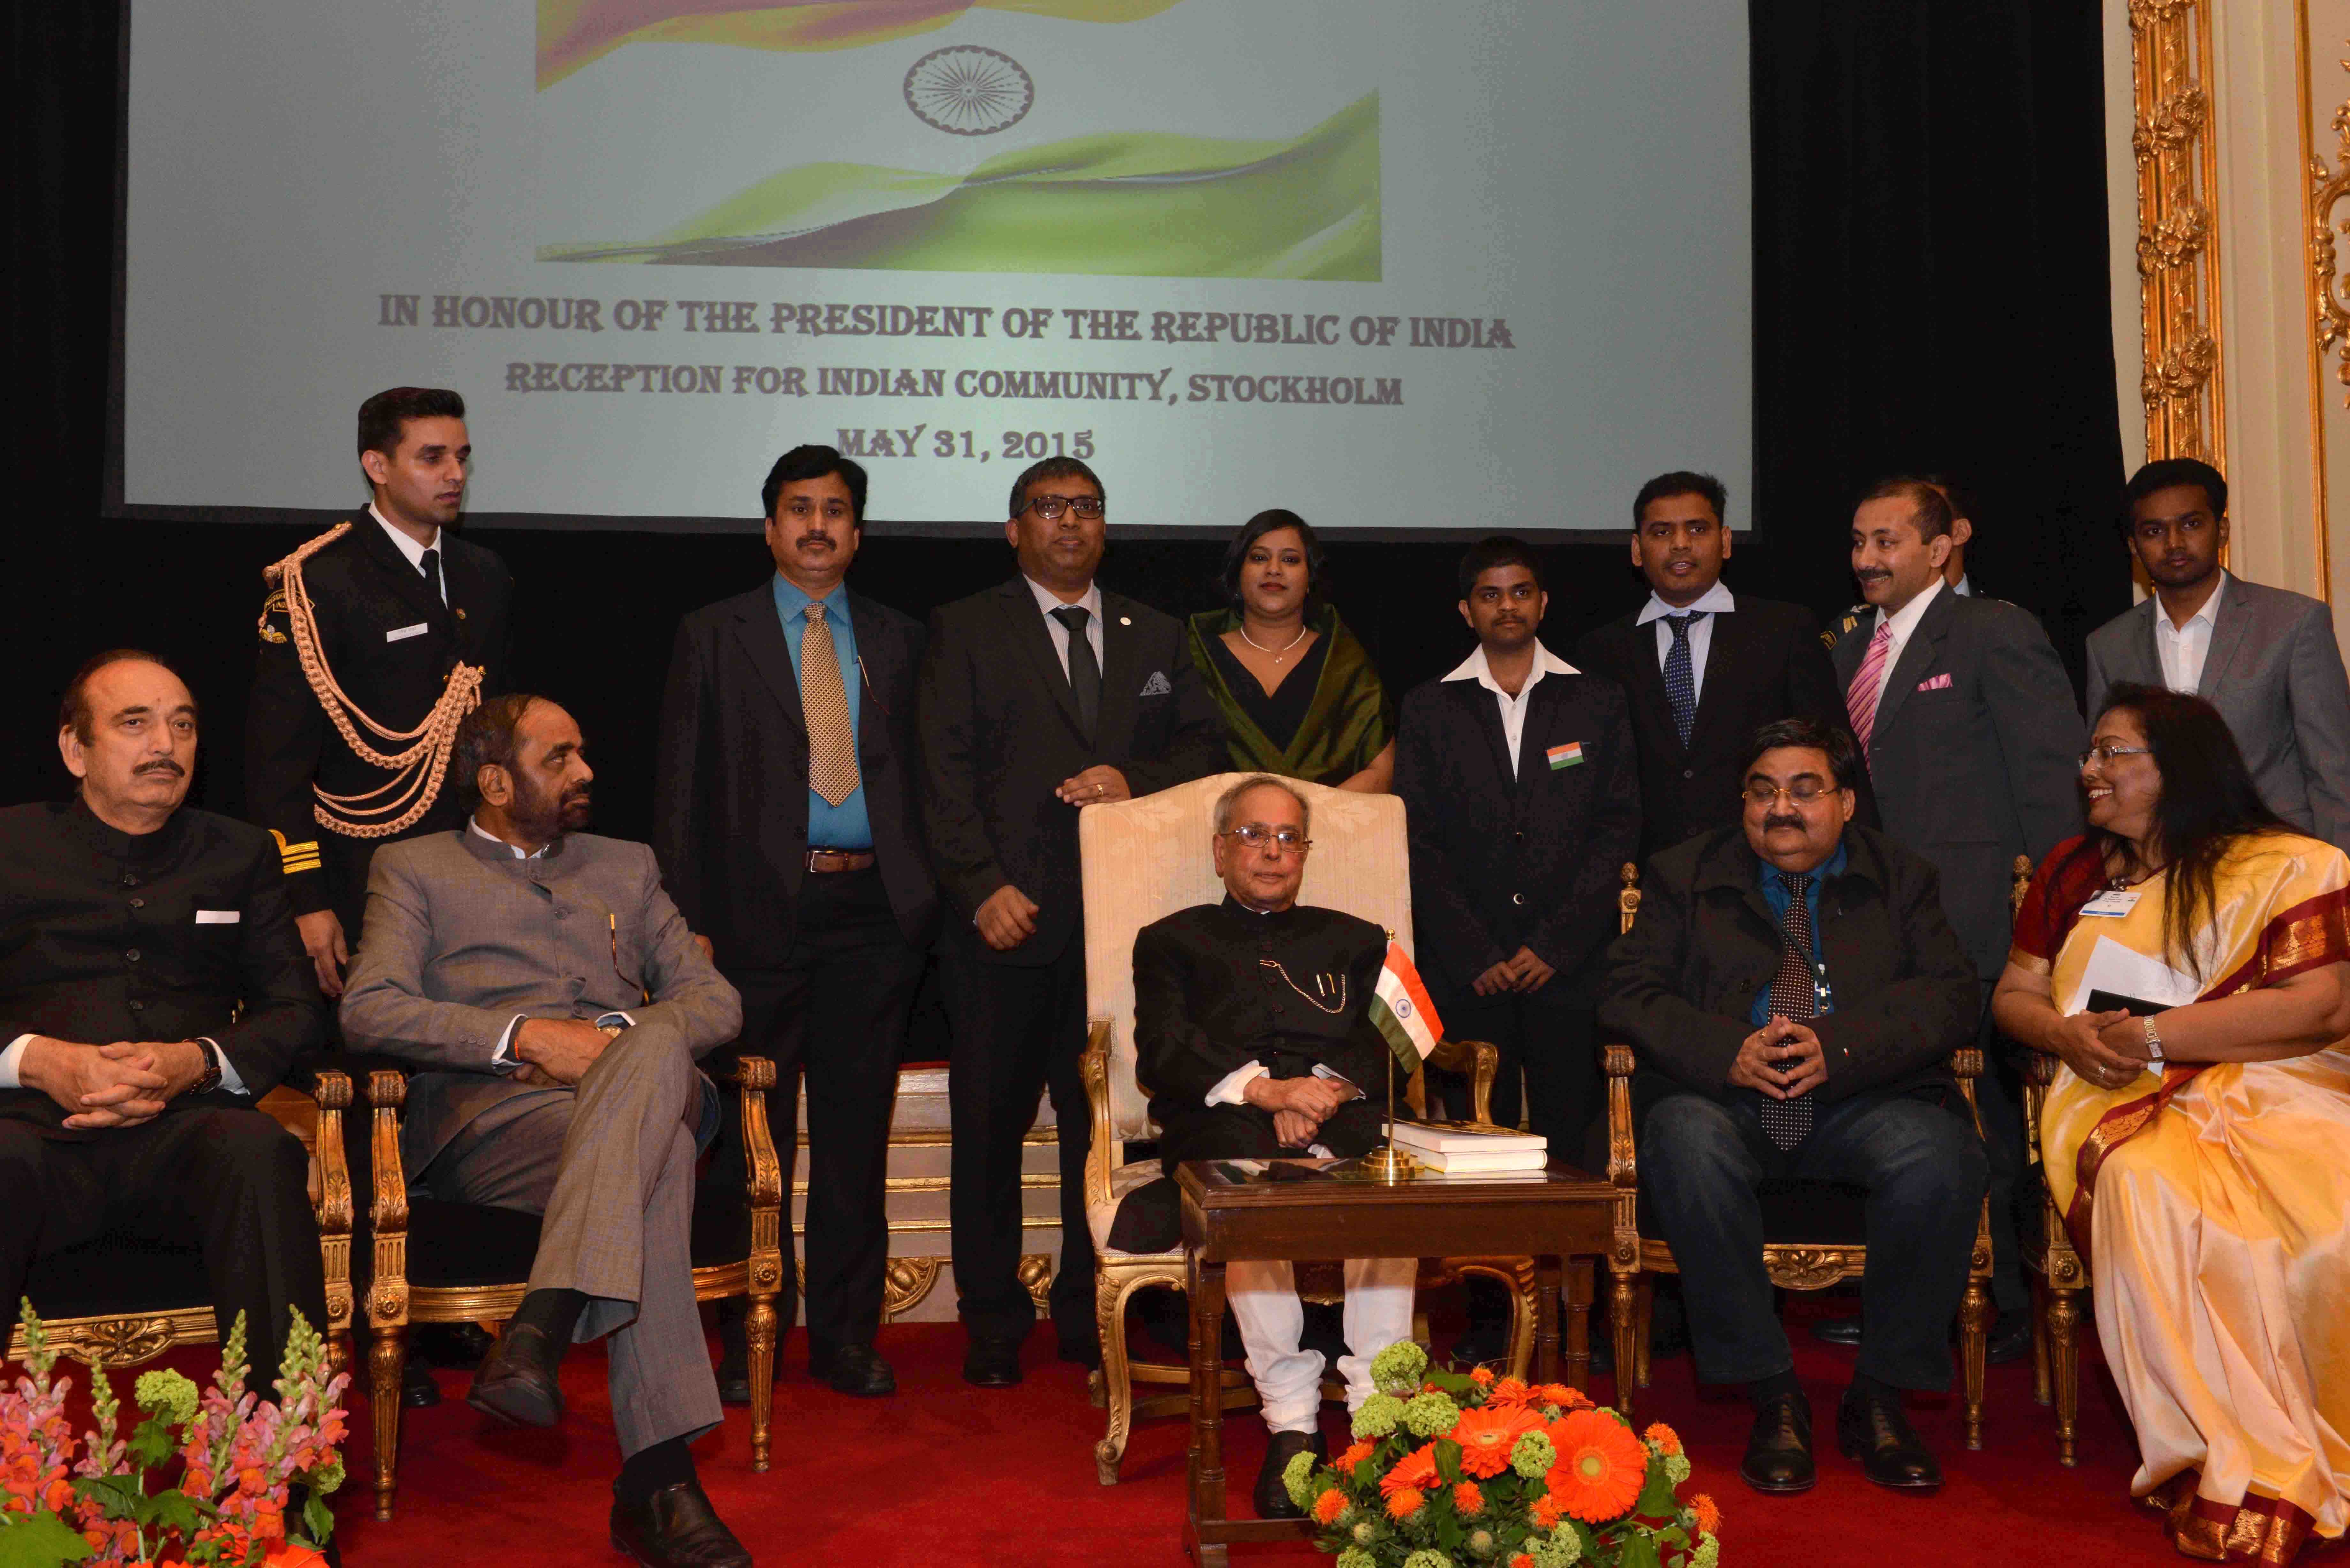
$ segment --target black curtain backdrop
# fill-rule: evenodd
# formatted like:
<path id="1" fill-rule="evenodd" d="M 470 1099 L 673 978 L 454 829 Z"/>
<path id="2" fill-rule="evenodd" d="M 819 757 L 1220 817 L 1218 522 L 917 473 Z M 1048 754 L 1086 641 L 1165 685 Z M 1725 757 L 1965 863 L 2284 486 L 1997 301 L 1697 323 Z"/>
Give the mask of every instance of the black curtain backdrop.
<path id="1" fill-rule="evenodd" d="M 2082 637 L 2128 602 L 2123 559 L 2107 526 L 2122 480 L 2108 327 L 2099 34 L 2095 7 L 2027 0 L 1771 0 L 1752 9 L 1758 495 L 1731 497 L 1742 534 L 1728 577 L 1736 590 L 1835 612 L 1852 600 L 1845 545 L 1853 494 L 1873 477 L 1909 466 L 1956 471 L 1980 492 L 1976 583 L 2041 614 L 2077 672 Z M 69 786 L 52 745 L 57 693 L 88 653 L 121 643 L 153 648 L 183 668 L 203 708 L 205 746 L 194 799 L 218 811 L 242 811 L 241 737 L 264 566 L 298 545 L 304 531 L 262 525 L 130 522 L 103 516 L 119 138 L 120 4 L 11 6 L 10 359 L 20 389 L 7 547 L 9 678 L 0 691 L 0 802 L 59 795 Z M 566 703 L 582 721 L 599 774 L 598 827 L 628 837 L 646 835 L 656 702 L 681 612 L 759 582 L 769 569 L 754 522 L 735 536 L 480 530 L 517 577 L 518 680 Z M 1457 545 L 1343 543 L 1335 552 L 1334 595 L 1396 691 L 1440 673 L 1469 649 L 1451 586 Z M 851 580 L 861 591 L 915 614 L 1000 579 L 1012 565 L 1001 543 L 890 537 L 885 471 L 876 474 L 876 517 Z M 1562 650 L 1585 628 L 1638 605 L 1644 593 L 1620 540 L 1556 545 L 1546 640 Z M 1172 612 L 1209 607 L 1221 541 L 1117 540 L 1104 580 Z M 190 406 L 184 416 L 265 465 L 276 437 L 232 407 Z M 1307 496 L 1232 496 L 1230 522 L 1277 503 L 1337 527 Z M 1477 517 L 1477 531 L 1557 529 L 1569 519 L 1533 515 Z M 773 452 L 744 452 L 741 484 L 746 520 Z M 1150 483 L 1108 453 L 1101 466 L 1113 495 Z M 1707 287 L 1707 257 L 1659 257 Z M 1458 493 L 1473 508 L 1478 475 L 1463 472 Z M 476 421 L 476 443 L 494 451 L 497 431 Z M 828 431 L 780 431 L 776 449 Z"/>

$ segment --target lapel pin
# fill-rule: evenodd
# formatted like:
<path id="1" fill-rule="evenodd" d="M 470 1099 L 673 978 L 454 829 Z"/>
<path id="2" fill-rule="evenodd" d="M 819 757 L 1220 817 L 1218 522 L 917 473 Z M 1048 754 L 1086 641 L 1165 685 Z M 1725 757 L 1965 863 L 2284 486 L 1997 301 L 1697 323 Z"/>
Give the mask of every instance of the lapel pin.
<path id="1" fill-rule="evenodd" d="M 1130 626 L 1131 622 L 1130 618 L 1124 616 L 1118 617 L 1118 623 L 1122 626 Z"/>
<path id="2" fill-rule="evenodd" d="M 454 609 L 455 618 L 461 620 L 466 618 L 466 611 L 463 607 L 459 607 Z"/>

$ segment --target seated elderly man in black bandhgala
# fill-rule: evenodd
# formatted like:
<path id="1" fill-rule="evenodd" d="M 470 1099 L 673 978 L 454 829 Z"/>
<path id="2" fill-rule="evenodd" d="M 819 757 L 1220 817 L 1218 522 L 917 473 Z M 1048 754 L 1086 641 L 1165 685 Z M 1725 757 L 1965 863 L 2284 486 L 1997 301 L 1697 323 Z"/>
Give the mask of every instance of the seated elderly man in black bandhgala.
<path id="1" fill-rule="evenodd" d="M 301 947 L 276 849 L 265 831 L 184 805 L 198 753 L 198 708 L 182 680 L 155 656 L 121 649 L 91 659 L 64 693 L 57 742 L 79 787 L 70 804 L 33 804 L 0 811 L 0 1299 L 12 1317 L 33 1262 L 108 1236 L 196 1246 L 223 1340 L 239 1312 L 246 1314 L 250 1386 L 268 1397 L 295 1308 L 324 1332 L 327 1303 L 319 1236 L 307 1191 L 307 1158 L 300 1142 L 255 1105 L 324 1034 L 324 1008 Z"/>
<path id="2" fill-rule="evenodd" d="M 1680 1270 L 1699 1376 L 1747 1386 L 1757 1414 L 1741 1473 L 1758 1491 L 1798 1492 L 1814 1484 L 1810 1414 L 1762 1263 L 1763 1227 L 1758 1188 L 1767 1178 L 1806 1178 L 1866 1189 L 1865 1338 L 1837 1417 L 1838 1449 L 1878 1485 L 1918 1492 L 1939 1486 L 1939 1469 L 1902 1413 L 1902 1391 L 1947 1388 L 1953 1367 L 1947 1337 L 1962 1296 L 1987 1177 L 1986 1156 L 1948 1064 L 1954 1049 L 1972 1043 L 1980 1002 L 1974 971 L 1941 909 L 1934 868 L 1883 835 L 1853 824 L 1856 760 L 1846 734 L 1808 720 L 1783 720 L 1757 731 L 1742 770 L 1743 819 L 1660 852 L 1649 862 L 1638 921 L 1613 948 L 1601 1025 L 1635 1048 L 1640 1178 Z"/>
<path id="3" fill-rule="evenodd" d="M 1295 902 L 1310 846 L 1308 805 L 1288 784 L 1261 774 L 1240 781 L 1218 800 L 1212 853 L 1228 894 L 1222 903 L 1187 909 L 1142 929 L 1134 948 L 1138 1077 L 1149 1088 L 1167 1171 L 1186 1160 L 1363 1155 L 1381 1139 L 1382 1114 L 1358 1086 L 1382 1083 L 1389 1048 L 1367 1012 L 1388 948 L 1387 934 L 1371 921 Z M 1228 1295 L 1272 1438 L 1253 1491 L 1261 1517 L 1297 1517 L 1282 1484 L 1283 1467 L 1298 1451 L 1326 1452 L 1318 1428 L 1321 1355 L 1301 1348 L 1303 1309 L 1288 1262 L 1234 1262 L 1227 1269 Z M 1351 1259 L 1345 1263 L 1344 1355 L 1336 1366 L 1352 1410 L 1373 1392 L 1369 1368 L 1375 1353 L 1411 1334 L 1416 1259 Z"/>

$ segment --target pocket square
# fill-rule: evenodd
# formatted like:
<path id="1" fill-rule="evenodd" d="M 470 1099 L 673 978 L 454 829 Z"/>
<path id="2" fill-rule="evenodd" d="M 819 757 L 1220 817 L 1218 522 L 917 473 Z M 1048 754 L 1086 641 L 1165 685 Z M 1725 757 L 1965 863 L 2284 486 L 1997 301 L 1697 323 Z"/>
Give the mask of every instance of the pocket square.
<path id="1" fill-rule="evenodd" d="M 1953 684 L 1952 673 L 1947 671 L 1929 678 L 1918 684 L 1916 690 L 1920 692 L 1950 689 Z"/>
<path id="2" fill-rule="evenodd" d="M 1146 698 L 1171 694 L 1171 683 L 1165 671 L 1154 671 L 1142 687 L 1139 696 Z"/>

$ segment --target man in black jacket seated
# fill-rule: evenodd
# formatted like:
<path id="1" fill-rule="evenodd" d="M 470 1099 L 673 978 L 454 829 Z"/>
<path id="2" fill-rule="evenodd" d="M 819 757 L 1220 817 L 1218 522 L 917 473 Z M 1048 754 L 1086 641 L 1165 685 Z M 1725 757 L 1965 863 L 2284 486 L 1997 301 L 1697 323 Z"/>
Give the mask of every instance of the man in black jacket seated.
<path id="1" fill-rule="evenodd" d="M 0 1299 L 15 1309 L 34 1261 L 107 1235 L 199 1244 L 223 1339 L 240 1310 L 246 1315 L 252 1386 L 266 1392 L 281 1359 L 292 1306 L 323 1332 L 326 1312 L 319 1237 L 307 1194 L 307 1157 L 298 1140 L 254 1106 L 323 1034 L 323 1008 L 296 929 L 277 853 L 265 831 L 182 805 L 196 759 L 197 708 L 180 678 L 151 655 L 117 649 L 86 663 L 65 692 L 57 739 L 68 769 L 82 781 L 73 803 L 23 805 L 0 813 Z"/>
<path id="2" fill-rule="evenodd" d="M 1212 852 L 1227 898 L 1178 912 L 1138 932 L 1134 951 L 1138 1076 L 1149 1088 L 1167 1170 L 1189 1159 L 1362 1155 L 1381 1138 L 1381 1114 L 1357 1085 L 1381 1082 L 1388 1046 L 1367 1012 L 1388 948 L 1379 927 L 1338 911 L 1295 904 L 1309 845 L 1309 807 L 1286 784 L 1263 774 L 1242 780 L 1218 800 Z M 1272 1438 L 1253 1491 L 1261 1517 L 1298 1517 L 1281 1483 L 1284 1467 L 1300 1450 L 1327 1454 L 1318 1428 L 1320 1355 L 1302 1349 L 1303 1312 L 1288 1262 L 1232 1262 L 1226 1270 L 1229 1297 Z M 1415 1259 L 1356 1259 L 1346 1262 L 1345 1355 L 1336 1364 L 1351 1410 L 1371 1394 L 1370 1359 L 1392 1342 L 1411 1336 Z"/>
<path id="3" fill-rule="evenodd" d="M 1879 833 L 1852 825 L 1856 757 L 1843 731 L 1797 718 L 1758 731 L 1743 771 L 1743 820 L 1661 852 L 1649 864 L 1638 922 L 1615 944 L 1601 1024 L 1637 1050 L 1641 1178 L 1682 1272 L 1693 1351 L 1703 1380 L 1746 1383 L 1758 1414 L 1741 1473 L 1758 1491 L 1796 1492 L 1814 1485 L 1810 1416 L 1763 1267 L 1760 1182 L 1790 1175 L 1866 1189 L 1866 1336 L 1837 1418 L 1838 1448 L 1880 1486 L 1924 1492 L 1940 1485 L 1939 1467 L 1902 1415 L 1901 1391 L 1947 1388 L 1952 1366 L 1946 1336 L 1961 1298 L 1987 1177 L 1986 1157 L 1946 1063 L 1954 1049 L 1973 1042 L 1979 1001 L 1972 966 L 1942 912 L 1933 867 Z"/>

